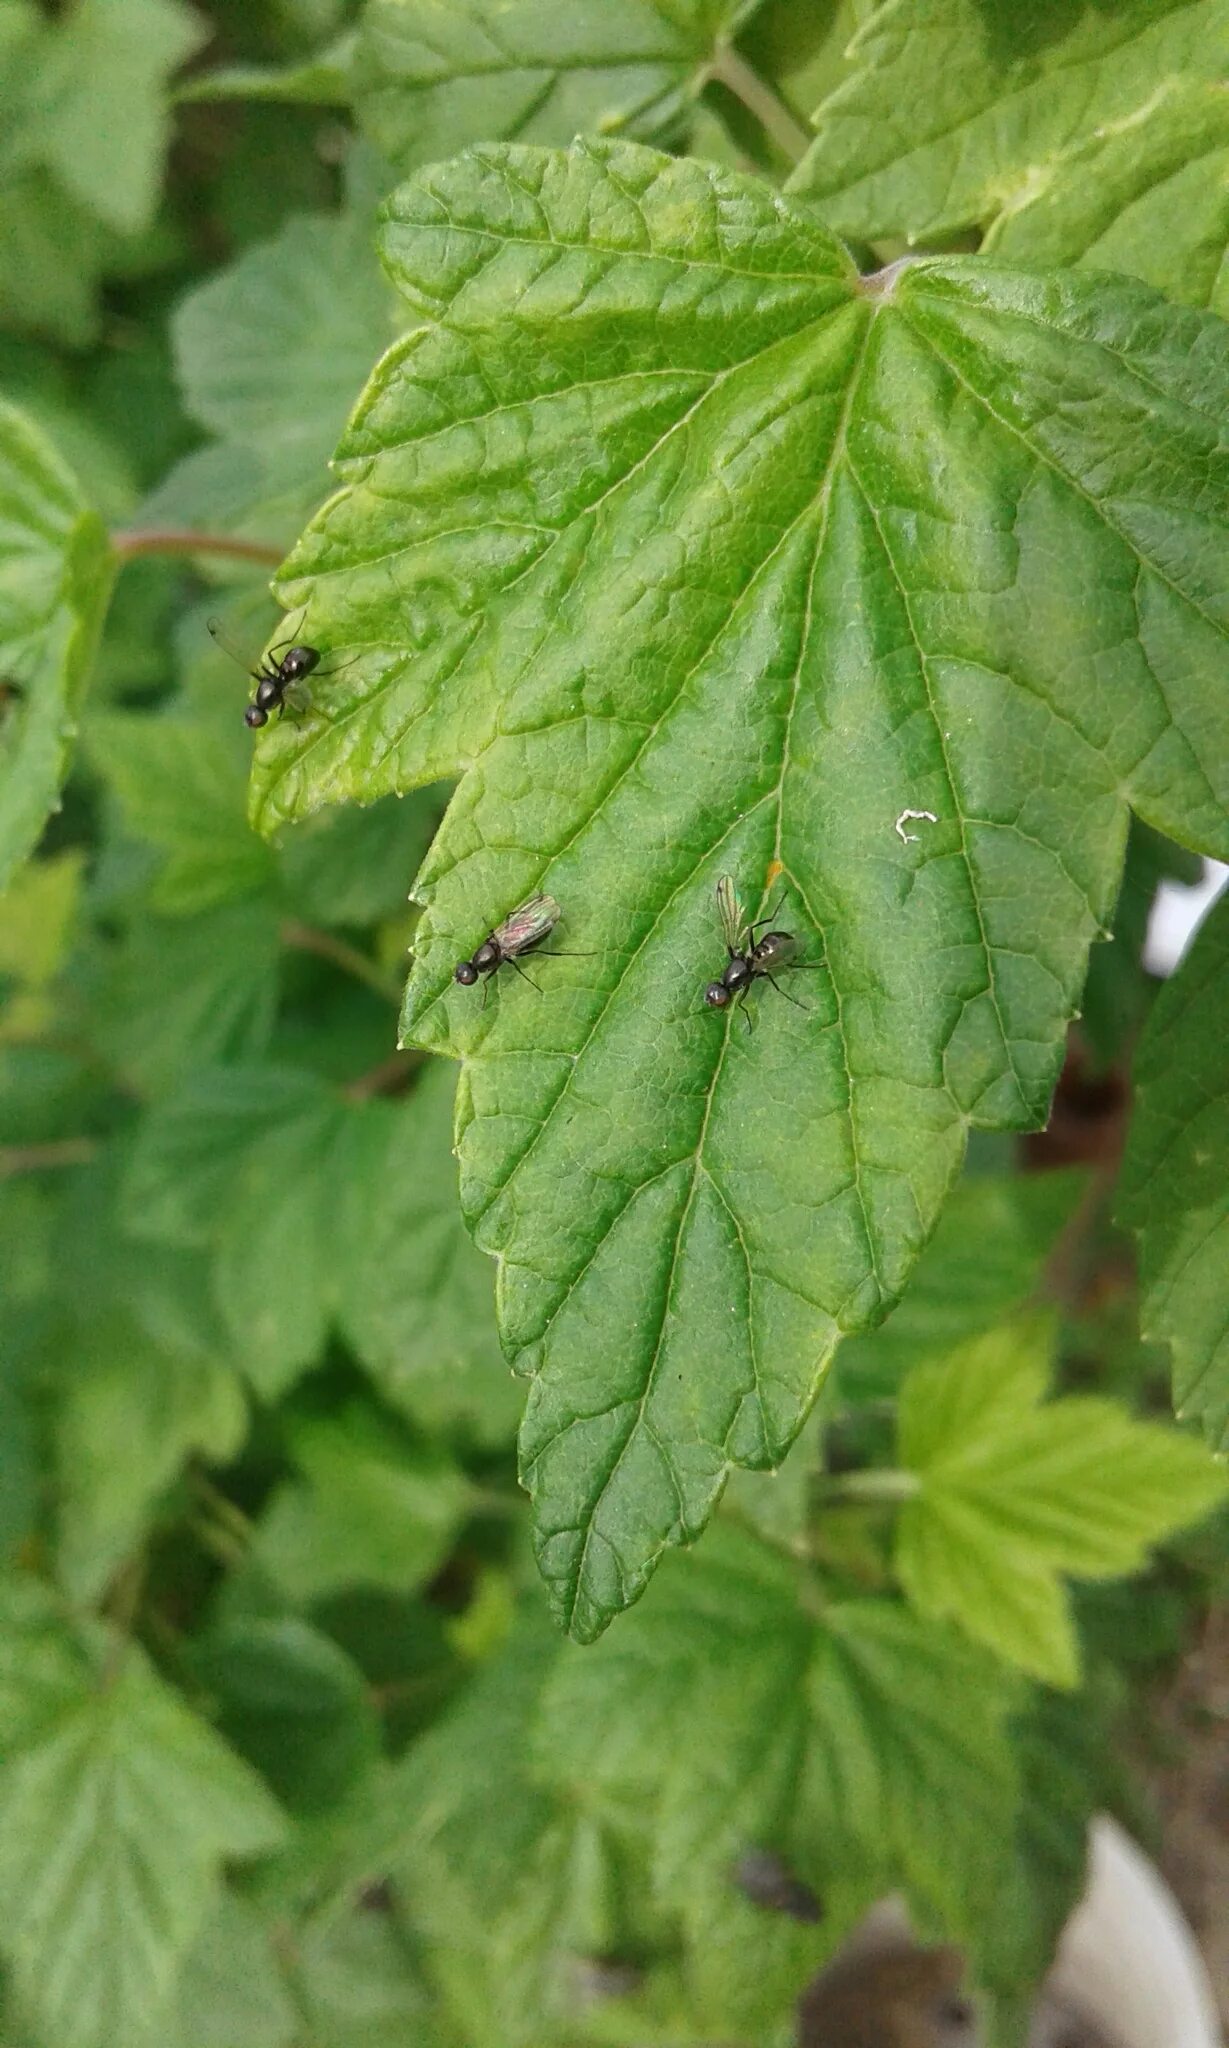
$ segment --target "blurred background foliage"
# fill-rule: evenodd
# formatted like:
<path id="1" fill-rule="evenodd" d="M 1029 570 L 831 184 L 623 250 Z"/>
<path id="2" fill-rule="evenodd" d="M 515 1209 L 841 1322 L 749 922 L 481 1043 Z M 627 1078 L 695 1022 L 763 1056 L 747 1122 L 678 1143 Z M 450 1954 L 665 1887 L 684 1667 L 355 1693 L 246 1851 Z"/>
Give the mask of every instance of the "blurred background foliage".
<path id="1" fill-rule="evenodd" d="M 906 1302 L 879 1333 L 846 1343 L 815 1418 L 780 1475 L 737 1475 L 713 1532 L 592 1652 L 563 1647 L 542 1617 L 514 1460 L 520 1396 L 499 1356 L 491 1269 L 462 1232 L 451 1152 L 452 1068 L 393 1050 L 414 875 L 448 791 L 326 815 L 266 846 L 245 823 L 247 679 L 205 633 L 209 615 L 254 659 L 275 622 L 267 574 L 328 489 L 327 456 L 397 313 L 371 253 L 372 211 L 398 170 L 508 124 L 492 98 L 405 110 L 401 10 L 387 0 L 167 0 L 0 1 L 0 393 L 48 437 L 110 529 L 126 538 L 64 802 L 0 901 L 0 1925 L 6 2042 L 31 2048 L 390 2048 L 407 2044 L 789 2042 L 796 1995 L 873 1898 L 903 1885 L 921 1926 L 965 1941 L 1005 2036 L 1080 1884 L 1086 1816 L 1108 1804 L 1149 1837 L 1146 1763 L 1159 1741 L 1152 1705 L 1226 1588 L 1226 1522 L 1214 1469 L 1167 1425 L 1167 1358 L 1139 1340 L 1132 1259 L 1108 1212 L 1127 1108 L 1126 1061 L 1156 993 L 1140 959 L 1148 909 L 1163 876 L 1190 877 L 1191 859 L 1142 829 L 1133 833 L 1114 941 L 1097 949 L 1050 1138 L 982 1138 Z M 683 52 L 637 63 L 631 132 L 771 167 L 781 152 L 719 80 L 699 99 Z M 837 81 L 860 8 L 773 4 L 748 19 L 743 43 L 798 122 Z M 515 116 L 548 140 L 594 121 L 613 88 L 596 56 L 565 105 Z M 959 1450 L 974 1442 L 989 1501 L 960 1490 Z M 1048 1455 L 1059 1475 L 1048 1520 L 1032 1477 Z M 1007 1409 L 977 1411 L 988 1382 Z"/>

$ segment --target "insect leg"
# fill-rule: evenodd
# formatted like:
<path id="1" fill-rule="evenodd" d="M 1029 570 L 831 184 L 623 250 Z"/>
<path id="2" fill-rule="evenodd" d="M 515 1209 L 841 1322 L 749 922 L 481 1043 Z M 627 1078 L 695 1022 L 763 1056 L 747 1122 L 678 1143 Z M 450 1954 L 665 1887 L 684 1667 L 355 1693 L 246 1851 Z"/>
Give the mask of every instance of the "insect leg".
<path id="1" fill-rule="evenodd" d="M 336 675 L 354 665 L 362 657 L 359 653 L 330 670 L 316 670 L 317 679 L 322 680 Z"/>
<path id="2" fill-rule="evenodd" d="M 509 954 L 505 956 L 509 965 L 539 993 L 542 992 L 540 985 L 530 976 L 513 955 Z"/>
<path id="3" fill-rule="evenodd" d="M 785 900 L 785 892 L 781 893 L 776 903 L 769 912 L 748 926 L 748 931 L 751 935 L 763 925 L 770 924 L 780 910 Z"/>
<path id="4" fill-rule="evenodd" d="M 298 623 L 291 631 L 288 637 L 270 649 L 270 658 L 278 652 L 295 644 L 296 638 L 305 618 L 307 608 L 305 604 L 301 609 L 298 619 Z"/>
<path id="5" fill-rule="evenodd" d="M 806 1011 L 811 1007 L 801 1003 L 786 992 L 771 974 L 764 970 L 765 976 L 770 982 L 774 989 L 797 1007 Z"/>

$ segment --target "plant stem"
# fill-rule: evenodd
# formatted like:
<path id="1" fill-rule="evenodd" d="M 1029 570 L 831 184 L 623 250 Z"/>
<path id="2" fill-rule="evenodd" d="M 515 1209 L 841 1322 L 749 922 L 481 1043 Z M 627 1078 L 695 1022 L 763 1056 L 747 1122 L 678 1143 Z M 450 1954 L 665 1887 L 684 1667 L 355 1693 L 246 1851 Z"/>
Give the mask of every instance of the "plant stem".
<path id="1" fill-rule="evenodd" d="M 253 1522 L 236 1503 L 210 1480 L 208 1476 L 197 1467 L 192 1469 L 189 1475 L 192 1487 L 198 1498 L 213 1517 L 215 1526 L 244 1550 L 251 1542 L 254 1532 Z"/>
<path id="2" fill-rule="evenodd" d="M 824 1504 L 898 1504 L 915 1497 L 921 1491 L 921 1480 L 915 1472 L 896 1469 L 869 1469 L 825 1477 L 819 1481 L 816 1491 L 818 1500 Z"/>
<path id="3" fill-rule="evenodd" d="M 288 920 L 281 926 L 282 944 L 315 954 L 362 982 L 387 1002 L 400 1007 L 401 990 L 368 956 L 335 935 L 294 920 Z"/>
<path id="4" fill-rule="evenodd" d="M 93 1159 L 99 1149 L 97 1140 L 85 1136 L 38 1144 L 0 1147 L 0 1179 L 19 1173 L 84 1164 Z"/>
<path id="5" fill-rule="evenodd" d="M 214 553 L 277 567 L 284 558 L 285 550 L 272 544 L 183 529 L 165 528 L 114 532 L 111 537 L 113 549 L 122 562 L 144 555 L 190 555 Z"/>
<path id="6" fill-rule="evenodd" d="M 421 1061 L 421 1055 L 407 1048 L 398 1050 L 346 1085 L 342 1091 L 347 1100 L 361 1102 L 378 1095 L 398 1094 L 405 1087 L 412 1073 Z"/>
<path id="7" fill-rule="evenodd" d="M 706 74 L 708 78 L 724 85 L 760 123 L 766 133 L 793 165 L 798 165 L 814 141 L 811 133 L 801 125 L 777 94 L 731 44 L 720 44 Z"/>

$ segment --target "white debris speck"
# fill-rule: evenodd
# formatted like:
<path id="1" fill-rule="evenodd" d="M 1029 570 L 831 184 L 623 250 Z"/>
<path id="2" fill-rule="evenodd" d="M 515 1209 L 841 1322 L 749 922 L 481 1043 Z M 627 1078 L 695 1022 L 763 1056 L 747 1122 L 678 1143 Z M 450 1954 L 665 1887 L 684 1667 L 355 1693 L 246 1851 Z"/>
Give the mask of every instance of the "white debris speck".
<path id="1" fill-rule="evenodd" d="M 900 813 L 895 822 L 895 830 L 904 843 L 918 843 L 918 835 L 909 833 L 903 828 L 906 820 L 923 820 L 933 823 L 938 823 L 937 815 L 927 810 L 907 808 Z"/>

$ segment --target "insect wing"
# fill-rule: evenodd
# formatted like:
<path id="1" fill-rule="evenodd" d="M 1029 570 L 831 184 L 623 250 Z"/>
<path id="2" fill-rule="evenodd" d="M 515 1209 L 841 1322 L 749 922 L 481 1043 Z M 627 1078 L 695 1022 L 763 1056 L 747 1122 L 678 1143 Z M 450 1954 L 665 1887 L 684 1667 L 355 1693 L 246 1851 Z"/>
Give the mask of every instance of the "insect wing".
<path id="1" fill-rule="evenodd" d="M 207 622 L 207 629 L 215 642 L 244 672 L 250 672 L 252 664 L 223 630 L 218 619 L 210 618 Z"/>
<path id="2" fill-rule="evenodd" d="M 504 956 L 515 957 L 533 948 L 549 935 L 561 916 L 560 905 L 550 895 L 538 894 L 529 898 L 510 914 L 508 918 L 496 928 L 492 935 Z"/>
<path id="3" fill-rule="evenodd" d="M 797 940 L 793 934 L 775 930 L 767 933 L 753 950 L 753 960 L 757 969 L 767 973 L 793 964 L 797 948 Z"/>
<path id="4" fill-rule="evenodd" d="M 729 951 L 736 954 L 743 950 L 742 942 L 745 934 L 745 926 L 743 912 L 732 878 L 723 875 L 718 881 L 716 891 L 724 941 Z"/>

